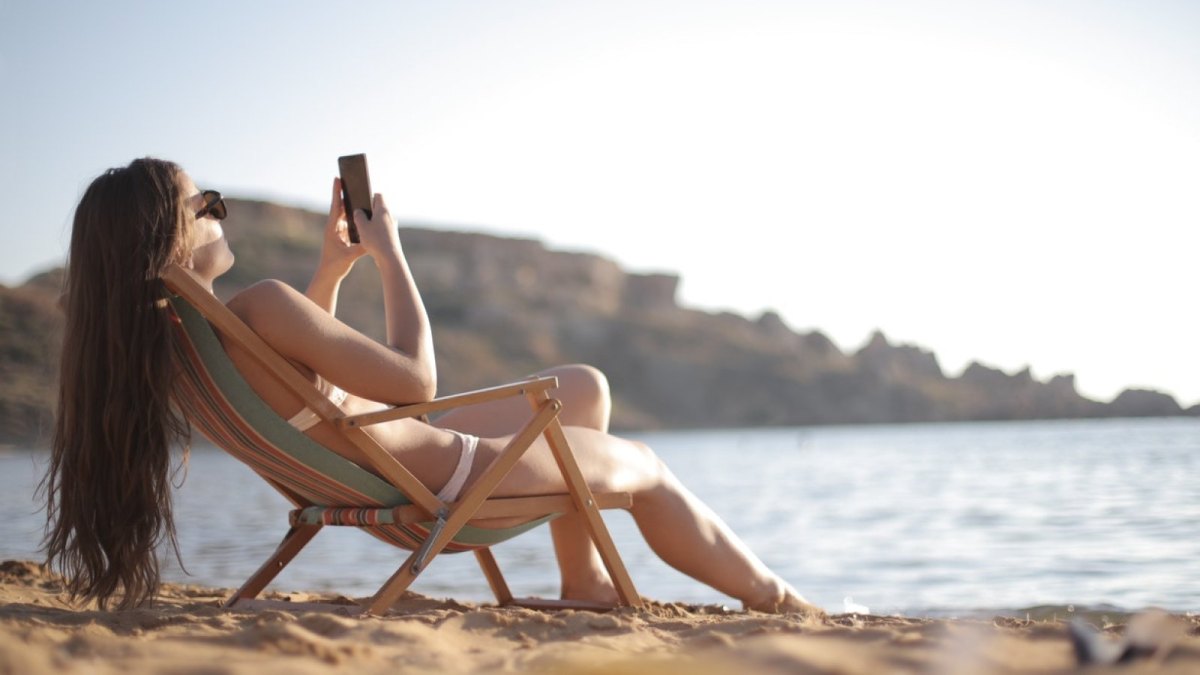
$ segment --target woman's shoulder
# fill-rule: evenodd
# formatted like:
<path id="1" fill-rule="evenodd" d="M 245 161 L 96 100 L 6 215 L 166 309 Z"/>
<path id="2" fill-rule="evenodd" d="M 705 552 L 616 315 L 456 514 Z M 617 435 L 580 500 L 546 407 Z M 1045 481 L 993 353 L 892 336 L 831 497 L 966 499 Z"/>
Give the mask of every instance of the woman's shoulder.
<path id="1" fill-rule="evenodd" d="M 227 301 L 226 306 L 244 321 L 254 326 L 255 319 L 269 313 L 273 314 L 284 308 L 298 305 L 305 296 L 288 284 L 277 279 L 266 279 L 253 284 L 235 294 Z"/>

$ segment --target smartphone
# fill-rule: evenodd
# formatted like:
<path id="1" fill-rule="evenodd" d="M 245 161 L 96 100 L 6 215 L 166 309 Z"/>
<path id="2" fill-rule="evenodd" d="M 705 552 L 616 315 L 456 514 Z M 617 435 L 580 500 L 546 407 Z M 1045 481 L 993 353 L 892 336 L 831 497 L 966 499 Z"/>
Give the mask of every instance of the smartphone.
<path id="1" fill-rule="evenodd" d="M 372 217 L 372 194 L 365 153 L 338 157 L 338 162 L 341 181 L 343 203 L 348 224 L 348 235 L 351 243 L 360 243 L 359 235 L 354 221 L 353 214 L 356 209 L 364 210 L 368 219 Z"/>

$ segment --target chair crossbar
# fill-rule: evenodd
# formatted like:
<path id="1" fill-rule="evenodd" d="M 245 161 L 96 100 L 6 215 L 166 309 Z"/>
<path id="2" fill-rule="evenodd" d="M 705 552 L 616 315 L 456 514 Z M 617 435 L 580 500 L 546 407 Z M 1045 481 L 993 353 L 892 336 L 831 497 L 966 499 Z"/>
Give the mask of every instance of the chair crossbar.
<path id="1" fill-rule="evenodd" d="M 526 381 L 493 387 L 441 397 L 429 402 L 396 407 L 362 414 L 339 417 L 333 421 L 339 428 L 350 428 L 363 427 L 395 420 L 421 417 L 430 413 L 517 396 L 526 395 L 533 392 L 542 392 L 558 386 L 557 377 L 534 377 Z"/>
<path id="2" fill-rule="evenodd" d="M 428 516 L 418 507 L 408 505 L 392 508 L 358 507 L 332 507 L 310 506 L 289 511 L 289 523 L 292 527 L 299 525 L 315 525 L 369 527 L 373 525 L 406 524 L 420 524 L 428 522 Z M 484 502 L 476 512 L 473 519 L 532 517 L 572 512 L 577 510 L 569 495 L 548 495 L 539 497 L 497 498 Z M 595 501 L 597 509 L 628 509 L 632 507 L 632 495 L 627 492 L 595 494 Z M 450 503 L 449 508 L 454 509 L 458 503 Z"/>

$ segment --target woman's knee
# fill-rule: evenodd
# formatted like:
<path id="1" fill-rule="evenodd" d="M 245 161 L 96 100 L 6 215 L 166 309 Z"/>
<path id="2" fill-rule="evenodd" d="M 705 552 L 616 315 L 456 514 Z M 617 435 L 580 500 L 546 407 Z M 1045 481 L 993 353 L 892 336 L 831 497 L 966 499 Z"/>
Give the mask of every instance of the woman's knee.
<path id="1" fill-rule="evenodd" d="M 610 479 L 612 490 L 642 492 L 659 488 L 671 479 L 670 471 L 658 456 L 647 444 L 637 441 L 624 441 L 622 450 L 616 460 Z"/>
<path id="2" fill-rule="evenodd" d="M 646 464 L 649 472 L 653 475 L 657 482 L 661 482 L 672 475 L 668 467 L 658 455 L 648 445 L 638 442 L 637 445 L 641 446 L 641 451 L 643 454 L 643 460 Z"/>
<path id="3" fill-rule="evenodd" d="M 611 414 L 611 394 L 607 378 L 601 370 L 587 364 L 571 364 L 552 369 L 545 374 L 555 375 L 559 380 L 558 390 L 550 394 L 563 401 L 565 420 L 568 424 L 591 427 L 606 432 Z"/>
<path id="4" fill-rule="evenodd" d="M 559 378 L 559 388 L 574 391 L 591 398 L 607 400 L 610 396 L 609 384 L 607 378 L 603 372 L 594 366 L 579 363 L 560 366 L 549 371 Z"/>

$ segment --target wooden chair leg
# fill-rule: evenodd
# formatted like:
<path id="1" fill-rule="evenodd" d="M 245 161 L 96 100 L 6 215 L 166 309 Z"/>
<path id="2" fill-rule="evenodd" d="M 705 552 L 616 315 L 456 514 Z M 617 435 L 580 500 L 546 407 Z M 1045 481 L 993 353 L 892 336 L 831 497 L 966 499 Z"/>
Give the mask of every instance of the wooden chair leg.
<path id="1" fill-rule="evenodd" d="M 558 420 L 554 419 L 547 427 L 544 433 L 577 508 L 584 516 L 585 528 L 596 546 L 621 600 L 626 606 L 641 607 L 642 601 L 635 588 L 596 505 L 595 498 L 585 480 Z M 537 406 L 550 398 L 544 390 L 528 394 L 531 404 Z"/>
<path id="2" fill-rule="evenodd" d="M 513 597 L 490 549 L 486 548 L 481 548 L 474 551 L 477 560 L 496 598 L 499 605 L 507 605 L 513 603 Z"/>
<path id="3" fill-rule="evenodd" d="M 455 504 L 439 533 L 430 533 L 431 540 L 426 548 L 425 555 L 421 569 L 425 568 L 475 514 L 532 443 L 555 418 L 561 408 L 561 404 L 552 400 L 547 400 L 539 406 L 537 413 L 509 442 L 505 449 L 493 461 L 462 499 Z M 413 563 L 417 560 L 418 552 L 414 552 L 373 597 L 366 610 L 369 614 L 382 615 L 414 581 L 421 570 L 413 570 Z"/>
<path id="4" fill-rule="evenodd" d="M 322 525 L 311 525 L 306 524 L 291 527 L 273 554 L 223 605 L 225 608 L 233 607 L 239 600 L 255 598 L 320 530 Z"/>

